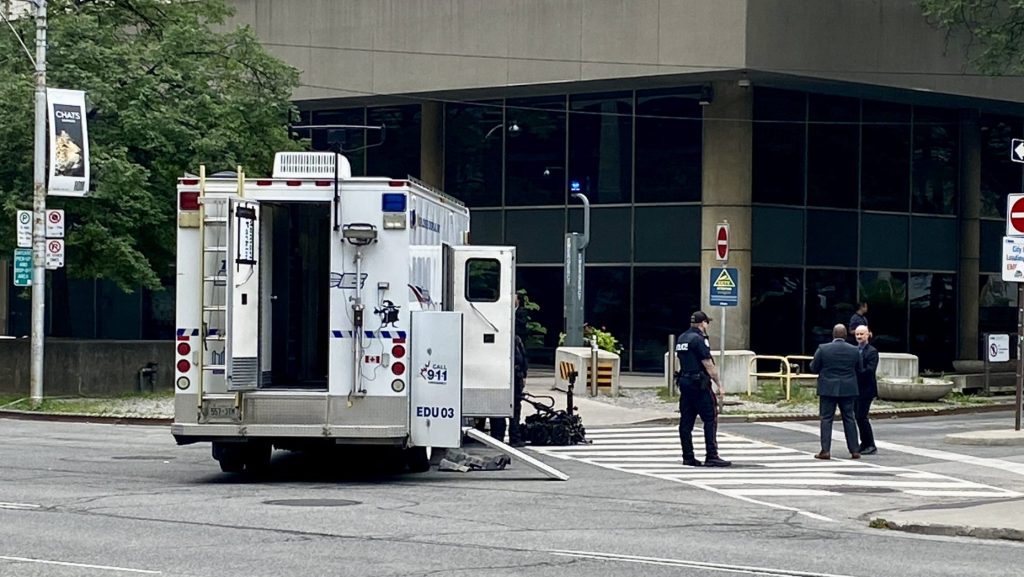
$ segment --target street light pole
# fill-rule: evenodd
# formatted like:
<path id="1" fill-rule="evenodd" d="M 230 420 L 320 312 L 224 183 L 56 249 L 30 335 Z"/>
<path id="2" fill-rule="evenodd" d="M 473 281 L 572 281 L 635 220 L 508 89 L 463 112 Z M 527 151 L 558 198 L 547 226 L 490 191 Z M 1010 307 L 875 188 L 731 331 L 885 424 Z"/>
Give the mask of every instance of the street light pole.
<path id="1" fill-rule="evenodd" d="M 44 364 L 45 251 L 46 169 L 46 75 L 47 21 L 46 0 L 35 0 L 36 11 L 35 112 L 33 231 L 33 271 L 32 284 L 30 389 L 31 405 L 38 405 L 43 400 Z"/>

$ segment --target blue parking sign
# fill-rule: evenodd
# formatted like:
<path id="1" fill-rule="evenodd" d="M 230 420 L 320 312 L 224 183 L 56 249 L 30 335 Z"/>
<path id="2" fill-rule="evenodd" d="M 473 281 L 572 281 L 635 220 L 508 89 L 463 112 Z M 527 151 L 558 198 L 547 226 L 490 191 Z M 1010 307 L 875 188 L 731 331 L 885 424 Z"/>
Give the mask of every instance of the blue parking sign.
<path id="1" fill-rule="evenodd" d="M 738 269 L 734 268 L 710 268 L 710 304 L 713 306 L 738 306 L 738 290 L 739 280 Z"/>

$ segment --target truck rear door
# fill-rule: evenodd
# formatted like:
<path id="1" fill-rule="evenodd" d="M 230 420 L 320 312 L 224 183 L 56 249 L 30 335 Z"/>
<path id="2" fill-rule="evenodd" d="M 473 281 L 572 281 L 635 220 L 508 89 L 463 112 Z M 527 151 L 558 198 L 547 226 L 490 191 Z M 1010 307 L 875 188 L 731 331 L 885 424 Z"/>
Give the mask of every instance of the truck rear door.
<path id="1" fill-rule="evenodd" d="M 244 199 L 231 199 L 229 207 L 229 233 L 226 262 L 227 318 L 228 332 L 226 346 L 226 378 L 229 391 L 254 390 L 259 384 L 260 311 L 261 291 L 259 224 L 260 209 L 258 201 Z"/>

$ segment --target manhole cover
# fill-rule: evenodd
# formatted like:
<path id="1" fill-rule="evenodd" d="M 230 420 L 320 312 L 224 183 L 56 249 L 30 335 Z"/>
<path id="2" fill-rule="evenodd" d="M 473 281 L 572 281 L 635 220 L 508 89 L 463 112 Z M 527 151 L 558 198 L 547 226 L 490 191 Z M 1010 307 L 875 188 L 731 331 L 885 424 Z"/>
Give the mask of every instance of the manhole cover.
<path id="1" fill-rule="evenodd" d="M 299 507 L 337 507 L 361 504 L 357 501 L 338 499 L 284 499 L 282 500 L 274 500 L 264 501 L 263 504 L 273 505 Z"/>
<path id="2" fill-rule="evenodd" d="M 111 458 L 118 460 L 140 460 L 167 461 L 175 459 L 175 457 L 168 456 L 150 455 L 130 455 L 126 456 L 115 456 Z"/>

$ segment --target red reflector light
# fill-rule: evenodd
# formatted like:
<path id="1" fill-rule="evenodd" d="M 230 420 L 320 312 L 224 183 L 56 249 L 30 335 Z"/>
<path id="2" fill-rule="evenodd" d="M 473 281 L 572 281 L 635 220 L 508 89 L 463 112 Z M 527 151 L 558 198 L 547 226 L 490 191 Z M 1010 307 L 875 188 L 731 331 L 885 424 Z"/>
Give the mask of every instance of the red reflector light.
<path id="1" fill-rule="evenodd" d="M 391 365 L 392 373 L 397 376 L 404 374 L 405 368 L 405 364 L 400 362 L 396 362 Z"/>
<path id="2" fill-rule="evenodd" d="M 182 359 L 177 362 L 177 368 L 178 372 L 185 373 L 189 371 L 191 367 L 191 362 L 185 359 Z"/>
<path id="3" fill-rule="evenodd" d="M 271 180 L 257 180 L 256 183 L 257 186 L 268 186 L 272 185 L 273 181 Z"/>
<path id="4" fill-rule="evenodd" d="M 192 186 L 200 184 L 198 179 L 179 179 L 179 183 L 182 185 L 187 186 Z"/>
<path id="5" fill-rule="evenodd" d="M 332 185 L 333 181 L 327 180 L 319 180 L 315 181 L 315 186 L 328 186 Z"/>
<path id="6" fill-rule="evenodd" d="M 184 342 L 178 344 L 177 351 L 179 355 L 187 355 L 191 352 L 191 348 L 189 344 Z"/>
<path id="7" fill-rule="evenodd" d="M 183 211 L 195 211 L 199 210 L 199 191 L 187 191 L 185 192 L 181 192 L 179 196 L 179 208 Z"/>
<path id="8" fill-rule="evenodd" d="M 392 356 L 396 358 L 400 358 L 404 356 L 406 352 L 405 348 L 401 345 L 394 345 L 392 351 Z"/>
<path id="9" fill-rule="evenodd" d="M 406 185 L 408 181 L 400 180 L 393 180 L 389 181 L 389 186 L 394 187 L 402 187 Z"/>
<path id="10" fill-rule="evenodd" d="M 294 187 L 300 186 L 303 182 L 299 180 L 289 180 L 285 182 L 287 186 Z"/>

